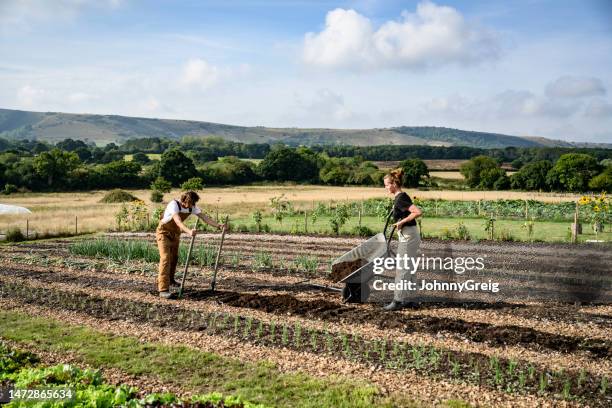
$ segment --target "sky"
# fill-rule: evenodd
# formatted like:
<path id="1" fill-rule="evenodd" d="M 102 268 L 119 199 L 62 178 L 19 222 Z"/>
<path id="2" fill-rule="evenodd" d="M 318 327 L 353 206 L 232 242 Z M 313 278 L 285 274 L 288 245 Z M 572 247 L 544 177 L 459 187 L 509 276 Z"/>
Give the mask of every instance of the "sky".
<path id="1" fill-rule="evenodd" d="M 24 110 L 104 114 L 196 120 L 247 126 L 322 128 L 381 128 L 397 126 L 440 126 L 524 136 L 538 136 L 571 141 L 612 143 L 612 0 L 417 1 L 321 0 L 0 0 L 0 107 Z"/>

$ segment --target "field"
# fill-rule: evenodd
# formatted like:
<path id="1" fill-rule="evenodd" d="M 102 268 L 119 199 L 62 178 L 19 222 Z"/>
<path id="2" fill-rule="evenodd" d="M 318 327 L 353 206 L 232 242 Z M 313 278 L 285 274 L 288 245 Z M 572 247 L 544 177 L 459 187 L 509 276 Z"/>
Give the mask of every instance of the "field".
<path id="1" fill-rule="evenodd" d="M 430 171 L 454 171 L 458 172 L 462 164 L 464 164 L 470 160 L 456 159 L 433 159 L 431 160 L 423 160 Z M 391 169 L 395 168 L 399 166 L 400 161 L 374 161 L 373 163 L 377 165 L 380 169 Z M 507 170 L 511 170 L 512 166 L 508 163 L 504 163 L 501 167 Z"/>
<path id="2" fill-rule="evenodd" d="M 77 233 L 106 231 L 116 225 L 115 216 L 121 205 L 99 203 L 106 191 L 93 191 L 91 192 L 57 193 L 36 193 L 14 194 L 2 198 L 2 203 L 23 206 L 31 210 L 33 214 L 21 215 L 0 215 L 0 234 L 12 227 L 17 227 L 26 232 L 26 221 L 30 232 L 45 233 L 73 233 L 76 227 Z M 345 187 L 281 185 L 277 186 L 246 186 L 223 188 L 205 188 L 201 193 L 201 206 L 210 213 L 230 214 L 231 219 L 248 218 L 254 211 L 267 208 L 271 198 L 282 194 L 298 208 L 312 208 L 316 202 L 365 200 L 369 198 L 386 197 L 387 193 L 383 188 L 369 187 Z M 578 199 L 578 195 L 568 194 L 504 191 L 425 191 L 409 189 L 409 194 L 413 197 L 424 198 L 440 198 L 457 200 L 516 199 L 537 200 L 545 202 L 557 202 L 574 201 Z M 150 190 L 137 190 L 130 192 L 145 202 L 150 209 L 156 206 L 149 201 Z M 165 203 L 179 196 L 180 190 L 174 190 L 164 196 Z"/>
<path id="3" fill-rule="evenodd" d="M 226 237 L 216 293 L 208 291 L 218 234 L 201 234 L 196 241 L 194 265 L 190 268 L 184 300 L 165 301 L 156 297 L 154 236 L 150 233 L 115 233 L 104 235 L 2 246 L 0 260 L 4 266 L 0 271 L 0 338 L 12 347 L 34 352 L 46 364 L 64 363 L 101 369 L 111 383 L 136 385 L 144 392 L 170 392 L 182 396 L 217 392 L 267 406 L 358 407 L 488 406 L 492 407 L 573 406 L 609 407 L 612 396 L 608 384 L 612 369 L 612 344 L 609 334 L 612 324 L 612 307 L 608 304 L 541 301 L 526 301 L 520 289 L 507 302 L 428 303 L 419 309 L 388 313 L 374 303 L 343 303 L 340 294 L 341 285 L 330 281 L 329 262 L 363 241 L 355 238 L 230 233 Z M 425 255 L 484 256 L 492 277 L 503 277 L 509 287 L 535 286 L 535 295 L 566 290 L 569 296 L 579 296 L 581 281 L 601 282 L 599 299 L 609 299 L 612 253 L 607 246 L 509 243 L 424 240 L 420 248 Z M 153 249 L 148 255 L 138 249 L 148 246 Z"/>

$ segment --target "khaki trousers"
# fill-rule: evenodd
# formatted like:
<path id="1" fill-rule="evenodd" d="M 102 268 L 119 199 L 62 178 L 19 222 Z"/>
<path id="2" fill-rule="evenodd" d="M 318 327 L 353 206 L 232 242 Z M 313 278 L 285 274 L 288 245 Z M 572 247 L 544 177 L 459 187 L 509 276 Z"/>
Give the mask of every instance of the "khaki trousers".
<path id="1" fill-rule="evenodd" d="M 419 231 L 417 226 L 405 226 L 400 230 L 398 230 L 398 241 L 397 255 L 403 258 L 405 253 L 410 258 L 417 258 L 421 240 Z M 411 269 L 396 268 L 395 282 L 399 283 L 403 281 L 416 282 L 416 274 L 411 274 Z M 410 301 L 411 295 L 415 296 L 412 290 L 394 290 L 394 301 L 405 302 Z"/>
<path id="2" fill-rule="evenodd" d="M 159 230 L 156 234 L 156 239 L 160 255 L 160 259 L 157 284 L 158 282 L 158 289 L 160 292 L 169 290 L 170 286 L 170 282 L 174 280 L 178 259 L 180 237 L 180 233 L 174 234 L 165 232 L 159 233 Z"/>
<path id="3" fill-rule="evenodd" d="M 165 224 L 160 222 L 156 230 L 156 239 L 160 255 L 160 259 L 157 282 L 159 292 L 169 291 L 171 281 L 175 279 L 175 274 L 178 261 L 180 237 L 181 231 L 173 219 Z M 179 216 L 183 222 L 190 214 L 179 213 Z"/>

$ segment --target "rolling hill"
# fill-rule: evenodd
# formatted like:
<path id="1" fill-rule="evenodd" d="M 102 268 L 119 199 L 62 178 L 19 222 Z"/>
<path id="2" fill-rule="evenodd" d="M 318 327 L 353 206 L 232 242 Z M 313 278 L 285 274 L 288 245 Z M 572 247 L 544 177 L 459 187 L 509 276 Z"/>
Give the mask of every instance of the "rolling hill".
<path id="1" fill-rule="evenodd" d="M 228 140 L 246 143 L 272 143 L 279 142 L 291 145 L 312 145 L 316 144 L 339 145 L 372 145 L 395 144 L 399 145 L 464 146 L 483 148 L 557 146 L 572 147 L 580 144 L 537 137 L 520 137 L 493 133 L 469 131 L 438 127 L 403 127 L 368 129 L 325 129 L 246 127 L 198 121 L 129 117 L 114 115 L 76 114 L 49 112 L 36 112 L 4 109 L 0 109 L 0 137 L 11 139 L 33 139 L 54 142 L 68 138 L 83 140 L 102 145 L 112 142 L 121 143 L 131 138 L 156 137 L 178 138 L 189 135 L 194 136 L 218 136 Z"/>

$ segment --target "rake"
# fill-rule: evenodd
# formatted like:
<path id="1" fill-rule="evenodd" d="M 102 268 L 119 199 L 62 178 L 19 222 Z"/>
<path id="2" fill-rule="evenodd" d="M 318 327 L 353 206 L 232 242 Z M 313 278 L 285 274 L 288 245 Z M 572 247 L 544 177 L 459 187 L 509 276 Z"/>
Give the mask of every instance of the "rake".
<path id="1" fill-rule="evenodd" d="M 182 278 L 180 288 L 178 294 L 178 298 L 182 298 L 184 286 L 186 278 L 188 268 L 192 252 L 196 236 L 194 234 L 191 238 L 190 246 L 189 247 L 185 264 Z M 199 221 L 199 217 L 198 219 L 197 217 L 196 222 L 194 229 L 198 230 L 197 229 Z"/>

